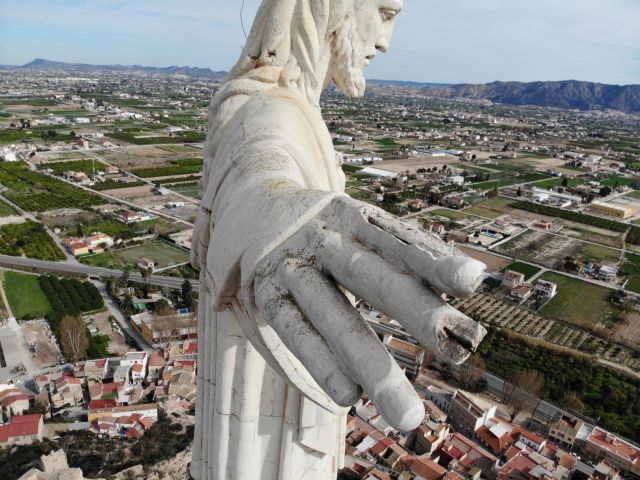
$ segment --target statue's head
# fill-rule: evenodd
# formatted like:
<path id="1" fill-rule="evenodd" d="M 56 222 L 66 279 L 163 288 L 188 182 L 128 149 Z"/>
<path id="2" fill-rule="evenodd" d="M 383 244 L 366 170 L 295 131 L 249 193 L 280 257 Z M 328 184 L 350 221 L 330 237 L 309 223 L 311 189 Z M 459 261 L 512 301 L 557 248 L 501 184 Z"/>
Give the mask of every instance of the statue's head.
<path id="1" fill-rule="evenodd" d="M 390 42 L 395 18 L 402 8 L 402 0 L 371 0 L 357 1 L 349 0 L 342 3 L 352 3 L 352 8 L 343 19 L 339 22 L 334 31 L 330 32 L 331 60 L 328 74 L 330 78 L 343 93 L 352 97 L 358 97 L 364 95 L 365 85 L 363 70 L 375 56 L 378 51 L 386 52 Z"/>
<path id="2" fill-rule="evenodd" d="M 282 69 L 280 84 L 298 87 L 308 97 L 319 97 L 319 93 L 331 79 L 343 93 L 352 97 L 362 96 L 366 87 L 363 71 L 378 51 L 385 52 L 390 42 L 395 18 L 402 8 L 403 0 L 263 0 L 241 57 L 230 75 L 231 79 L 261 67 L 270 66 Z"/>

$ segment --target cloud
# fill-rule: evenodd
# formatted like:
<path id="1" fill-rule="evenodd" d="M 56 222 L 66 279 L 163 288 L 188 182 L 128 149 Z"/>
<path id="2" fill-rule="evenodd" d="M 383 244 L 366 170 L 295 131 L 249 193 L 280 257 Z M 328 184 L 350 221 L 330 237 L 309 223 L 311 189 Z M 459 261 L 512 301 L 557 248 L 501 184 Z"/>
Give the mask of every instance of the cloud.
<path id="1" fill-rule="evenodd" d="M 552 80 L 573 78 L 611 83 L 640 83 L 640 30 L 636 24 L 640 14 L 640 3 L 636 0 L 608 0 L 605 5 L 599 0 L 530 0 L 525 2 L 510 0 L 405 0 L 404 11 L 399 17 L 390 53 L 378 56 L 367 72 L 367 77 L 442 82 L 482 82 L 496 80 Z M 228 69 L 236 60 L 245 41 L 240 22 L 241 0 L 135 0 L 23 0 L 19 2 L 0 2 L 0 63 L 25 63 L 35 57 L 84 62 L 167 65 L 171 64 L 206 66 L 216 69 Z M 245 0 L 243 15 L 248 32 L 260 0 Z"/>

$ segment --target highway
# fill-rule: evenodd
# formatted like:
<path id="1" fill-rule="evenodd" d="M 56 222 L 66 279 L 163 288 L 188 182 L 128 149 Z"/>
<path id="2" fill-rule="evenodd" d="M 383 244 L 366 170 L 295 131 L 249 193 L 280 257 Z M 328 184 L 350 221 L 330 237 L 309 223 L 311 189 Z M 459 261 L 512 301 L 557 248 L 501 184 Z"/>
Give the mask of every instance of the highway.
<path id="1" fill-rule="evenodd" d="M 90 277 L 105 279 L 111 277 L 119 277 L 124 273 L 120 270 L 103 268 L 79 264 L 72 264 L 64 262 L 60 262 L 44 261 L 5 255 L 0 255 L 0 267 L 36 272 L 49 272 L 62 274 L 83 275 Z M 163 288 L 180 289 L 183 282 L 182 278 L 152 275 L 149 280 L 149 284 Z M 129 280 L 138 283 L 143 283 L 143 279 L 140 273 L 136 271 L 131 271 L 129 275 Z M 192 280 L 192 287 L 195 292 L 199 292 L 199 282 Z"/>

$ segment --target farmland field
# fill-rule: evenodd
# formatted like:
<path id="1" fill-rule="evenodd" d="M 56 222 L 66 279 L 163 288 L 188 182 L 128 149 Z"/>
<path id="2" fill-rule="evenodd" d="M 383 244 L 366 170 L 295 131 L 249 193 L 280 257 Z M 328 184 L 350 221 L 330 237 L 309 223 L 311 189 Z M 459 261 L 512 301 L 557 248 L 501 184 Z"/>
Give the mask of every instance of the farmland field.
<path id="1" fill-rule="evenodd" d="M 0 217 L 12 216 L 13 215 L 18 215 L 18 212 L 17 212 L 9 205 L 3 201 L 0 200 Z"/>
<path id="2" fill-rule="evenodd" d="M 17 319 L 41 317 L 51 313 L 51 306 L 48 300 L 40 286 L 37 276 L 8 271 L 4 273 L 4 286 L 6 295 L 11 309 L 14 315 Z"/>
<path id="3" fill-rule="evenodd" d="M 102 198 L 70 185 L 60 180 L 49 177 L 41 173 L 30 171 L 24 163 L 2 163 L 0 167 L 0 183 L 8 188 L 3 193 L 4 197 L 13 202 L 26 211 L 39 212 L 57 208 L 85 208 L 105 202 Z"/>
<path id="4" fill-rule="evenodd" d="M 513 201 L 508 199 L 499 197 L 495 197 L 475 204 L 471 207 L 464 209 L 465 213 L 476 215 L 489 218 L 496 218 L 506 213 L 508 213 L 510 205 Z"/>
<path id="5" fill-rule="evenodd" d="M 109 268 L 124 269 L 125 265 L 129 265 L 135 267 L 142 258 L 150 258 L 154 260 L 159 264 L 159 268 L 163 268 L 187 262 L 189 261 L 189 252 L 163 241 L 154 241 L 141 245 L 122 249 L 97 255 L 85 256 L 81 258 L 81 262 L 86 264 Z"/>
<path id="6" fill-rule="evenodd" d="M 24 256 L 35 259 L 53 261 L 57 261 L 64 260 L 66 257 L 54 241 L 43 228 L 43 225 L 29 220 L 28 221 L 16 224 L 8 224 L 0 227 L 0 253 L 13 256 Z"/>
<path id="7" fill-rule="evenodd" d="M 556 296 L 540 310 L 542 314 L 569 322 L 577 325 L 593 327 L 600 323 L 607 324 L 611 319 L 619 314 L 620 310 L 614 307 L 609 303 L 610 289 L 569 277 L 551 272 L 547 272 L 540 278 L 558 284 Z"/>
<path id="8" fill-rule="evenodd" d="M 197 182 L 188 182 L 188 183 L 169 185 L 164 185 L 174 191 L 187 196 L 195 198 L 200 198 L 199 193 L 199 187 Z"/>

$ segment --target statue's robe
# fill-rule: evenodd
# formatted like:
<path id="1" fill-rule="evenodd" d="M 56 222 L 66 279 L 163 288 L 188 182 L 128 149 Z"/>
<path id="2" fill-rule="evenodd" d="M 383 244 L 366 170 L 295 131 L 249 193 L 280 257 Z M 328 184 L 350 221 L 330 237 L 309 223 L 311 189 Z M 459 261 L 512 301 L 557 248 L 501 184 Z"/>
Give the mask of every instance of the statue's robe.
<path id="1" fill-rule="evenodd" d="M 295 90 L 278 86 L 278 70 L 264 67 L 225 87 L 215 97 L 210 110 L 210 129 L 206 147 L 202 207 L 194 234 L 192 254 L 194 265 L 200 268 L 199 341 L 195 438 L 191 474 L 197 480 L 334 480 L 344 458 L 345 410 L 333 403 L 259 315 L 253 303 L 252 286 L 257 263 L 312 219 L 335 197 L 344 194 L 345 178 L 341 168 L 341 157 L 334 151 L 330 135 L 319 111 Z"/>

